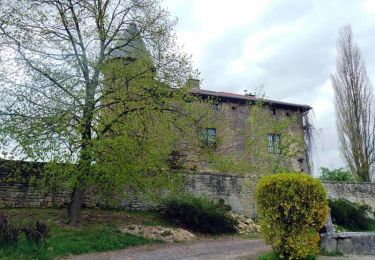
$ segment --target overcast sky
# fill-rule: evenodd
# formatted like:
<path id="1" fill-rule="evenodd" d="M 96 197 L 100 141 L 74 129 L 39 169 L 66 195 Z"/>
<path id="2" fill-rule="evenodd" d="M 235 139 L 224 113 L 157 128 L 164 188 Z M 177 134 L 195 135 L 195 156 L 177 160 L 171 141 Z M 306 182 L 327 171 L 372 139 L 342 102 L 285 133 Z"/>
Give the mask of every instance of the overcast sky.
<path id="1" fill-rule="evenodd" d="M 336 131 L 333 98 L 333 90 L 329 79 L 331 74 L 335 72 L 336 46 L 338 31 L 342 26 L 350 24 L 365 61 L 370 79 L 375 83 L 375 0 L 237 0 L 226 1 L 220 0 L 165 0 L 164 4 L 170 11 L 172 15 L 178 17 L 177 31 L 179 43 L 184 45 L 184 50 L 193 56 L 194 65 L 201 73 L 202 83 L 201 88 L 205 89 L 243 94 L 244 89 L 251 91 L 263 83 L 267 98 L 311 105 L 314 109 L 315 119 L 314 123 L 318 133 L 315 160 L 315 168 L 323 167 L 340 167 L 345 166 L 341 158 Z"/>

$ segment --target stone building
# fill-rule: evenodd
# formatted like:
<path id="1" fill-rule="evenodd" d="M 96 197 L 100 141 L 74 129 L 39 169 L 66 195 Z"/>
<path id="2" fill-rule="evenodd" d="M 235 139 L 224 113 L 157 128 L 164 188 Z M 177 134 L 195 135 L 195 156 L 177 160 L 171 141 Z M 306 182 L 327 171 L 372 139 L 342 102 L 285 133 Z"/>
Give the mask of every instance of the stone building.
<path id="1" fill-rule="evenodd" d="M 182 154 L 178 152 L 177 156 L 184 161 L 189 162 L 186 168 L 200 171 L 215 171 L 232 173 L 239 172 L 271 172 L 284 170 L 309 172 L 307 150 L 305 139 L 306 130 L 305 119 L 311 107 L 306 105 L 302 105 L 264 99 L 251 94 L 240 95 L 232 93 L 218 92 L 200 89 L 198 80 L 190 80 L 187 84 L 191 85 L 193 95 L 197 96 L 199 101 L 205 103 L 204 109 L 210 110 L 212 119 L 211 124 L 202 130 L 202 137 L 203 148 L 206 152 L 193 152 L 185 150 Z M 124 39 L 118 42 L 117 46 L 125 46 L 112 52 L 112 58 L 124 60 L 127 65 L 137 60 L 143 59 L 148 66 L 152 67 L 152 60 L 136 26 L 131 24 L 125 34 Z"/>
<path id="2" fill-rule="evenodd" d="M 273 161 L 277 161 L 278 169 L 283 168 L 290 171 L 298 171 L 309 172 L 308 155 L 308 148 L 305 141 L 306 137 L 307 119 L 308 112 L 311 110 L 311 106 L 290 103 L 259 98 L 251 94 L 238 95 L 238 94 L 199 89 L 199 82 L 195 81 L 196 85 L 192 92 L 203 100 L 210 100 L 210 106 L 206 109 L 213 109 L 216 119 L 210 128 L 204 129 L 204 141 L 207 145 L 214 144 L 213 153 L 229 157 L 235 161 L 244 161 L 246 167 L 253 163 L 262 164 L 269 164 Z M 204 170 L 211 170 L 206 161 L 201 163 L 200 168 Z M 258 153 L 258 158 L 256 158 L 250 153 Z"/>

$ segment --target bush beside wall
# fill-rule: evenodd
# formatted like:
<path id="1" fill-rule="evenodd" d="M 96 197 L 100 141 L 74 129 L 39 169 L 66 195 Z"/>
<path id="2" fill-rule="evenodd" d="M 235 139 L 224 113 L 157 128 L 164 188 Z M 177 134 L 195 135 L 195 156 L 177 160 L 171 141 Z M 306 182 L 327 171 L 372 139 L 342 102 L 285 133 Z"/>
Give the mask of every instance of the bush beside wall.
<path id="1" fill-rule="evenodd" d="M 213 234 L 226 233 L 233 233 L 237 230 L 235 229 L 236 221 L 229 214 L 231 207 L 222 200 L 215 202 L 205 197 L 195 197 L 189 194 L 185 194 L 179 197 L 172 198 L 166 201 L 165 215 L 166 219 L 176 224 L 185 228 L 196 232 Z"/>
<path id="2" fill-rule="evenodd" d="M 355 231 L 367 231 L 371 230 L 374 224 L 374 220 L 368 216 L 374 215 L 369 206 L 365 204 L 360 204 L 351 202 L 345 199 L 338 199 L 336 200 L 329 200 L 329 206 L 331 210 L 331 216 L 334 224 L 336 224 L 350 230 Z"/>
<path id="3" fill-rule="evenodd" d="M 324 224 L 327 218 L 328 208 L 325 189 L 319 180 L 307 175 L 299 173 L 290 173 L 286 174 L 277 174 L 264 177 L 259 181 L 256 191 L 256 202 L 262 231 L 266 240 L 281 258 L 292 259 L 301 259 L 318 253 L 319 230 Z"/>

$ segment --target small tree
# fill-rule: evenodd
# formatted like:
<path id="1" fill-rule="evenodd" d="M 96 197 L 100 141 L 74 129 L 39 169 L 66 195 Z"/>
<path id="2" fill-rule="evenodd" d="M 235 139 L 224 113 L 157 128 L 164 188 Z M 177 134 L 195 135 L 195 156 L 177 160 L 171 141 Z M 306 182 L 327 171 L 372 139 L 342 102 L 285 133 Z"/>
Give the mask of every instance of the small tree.
<path id="1" fill-rule="evenodd" d="M 298 124 L 297 116 L 279 117 L 272 115 L 272 110 L 262 100 L 258 101 L 250 107 L 250 115 L 248 119 L 248 130 L 244 134 L 247 140 L 246 151 L 250 159 L 251 171 L 255 173 L 260 177 L 270 174 L 281 172 L 293 171 L 292 160 L 295 160 L 304 153 L 304 140 L 303 131 L 299 134 L 293 132 L 293 127 Z"/>
<path id="2" fill-rule="evenodd" d="M 357 176 L 358 180 L 365 182 L 371 181 L 371 175 L 375 161 L 375 126 L 374 99 L 371 85 L 367 76 L 366 68 L 359 49 L 353 41 L 353 36 L 350 26 L 346 26 L 341 29 L 339 37 L 337 49 L 338 53 L 336 74 L 332 75 L 331 79 L 335 94 L 335 104 L 337 120 L 337 128 L 341 145 L 341 151 L 351 171 Z"/>
<path id="3" fill-rule="evenodd" d="M 280 256 L 280 258 L 293 259 L 301 259 L 310 255 L 316 255 L 318 252 L 319 230 L 324 224 L 327 218 L 328 212 L 328 208 L 325 189 L 320 181 L 310 176 L 299 173 L 293 173 L 289 174 L 277 174 L 264 177 L 259 181 L 256 191 L 256 196 L 257 208 L 260 220 L 261 228 L 266 240 Z"/>

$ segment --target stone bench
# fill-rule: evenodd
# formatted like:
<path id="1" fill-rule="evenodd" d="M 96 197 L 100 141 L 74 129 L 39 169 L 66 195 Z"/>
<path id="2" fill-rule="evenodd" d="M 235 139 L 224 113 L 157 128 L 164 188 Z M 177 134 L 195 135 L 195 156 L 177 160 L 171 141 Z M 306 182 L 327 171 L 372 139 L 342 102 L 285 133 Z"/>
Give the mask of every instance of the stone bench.
<path id="1" fill-rule="evenodd" d="M 320 248 L 327 253 L 337 253 L 337 252 L 345 254 L 366 255 L 375 255 L 375 232 L 343 232 L 341 233 L 327 233 L 321 234 Z"/>

